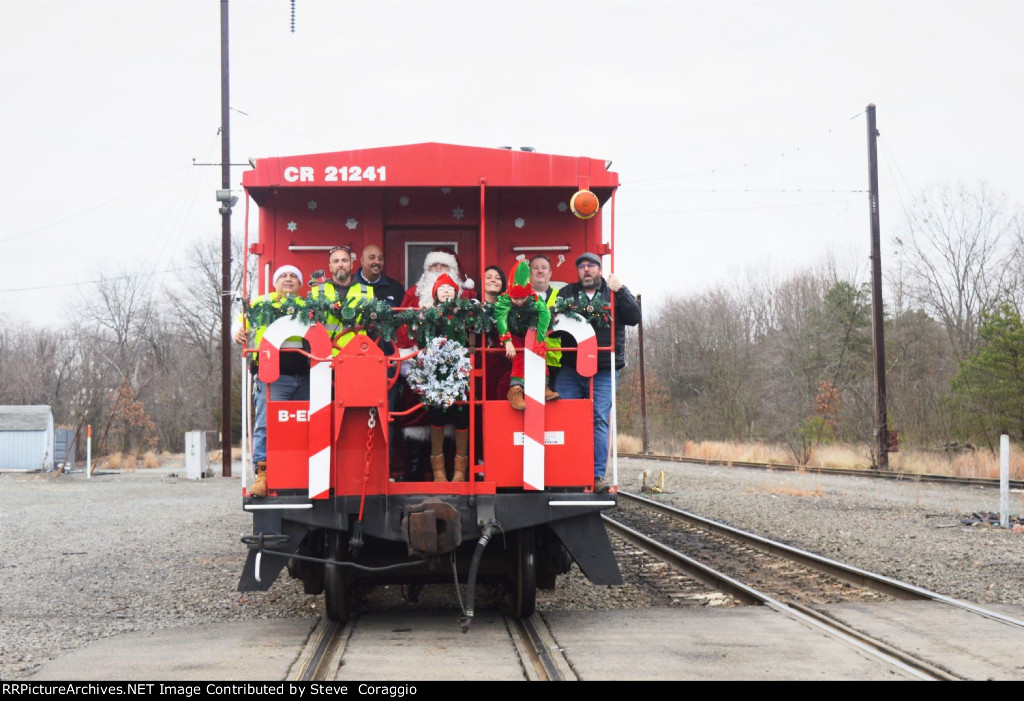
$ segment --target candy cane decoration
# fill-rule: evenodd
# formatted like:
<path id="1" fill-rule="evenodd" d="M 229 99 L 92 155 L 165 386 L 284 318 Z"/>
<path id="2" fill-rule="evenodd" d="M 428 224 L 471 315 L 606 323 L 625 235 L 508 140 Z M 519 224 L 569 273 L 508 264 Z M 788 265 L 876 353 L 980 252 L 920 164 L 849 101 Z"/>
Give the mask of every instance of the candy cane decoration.
<path id="1" fill-rule="evenodd" d="M 545 381 L 546 361 L 545 354 L 536 353 L 536 329 L 529 329 L 524 341 L 524 396 L 525 400 L 523 454 L 523 474 L 524 490 L 544 490 L 544 477 L 545 445 L 544 441 L 545 415 Z"/>
<path id="2" fill-rule="evenodd" d="M 524 490 L 544 490 L 545 438 L 545 391 L 546 353 L 536 353 L 536 329 L 529 329 L 524 342 L 524 395 L 525 403 L 523 451 L 523 474 Z M 583 377 L 593 377 L 597 371 L 597 340 L 593 327 L 575 316 L 560 314 L 548 332 L 563 331 L 573 336 L 577 343 L 577 372 Z"/>
<path id="3" fill-rule="evenodd" d="M 559 314 L 549 330 L 549 334 L 555 331 L 565 331 L 575 338 L 577 345 L 576 370 L 582 377 L 593 377 L 597 371 L 597 343 L 595 331 L 592 326 L 573 314 Z"/>
<path id="4" fill-rule="evenodd" d="M 310 395 L 308 415 L 308 494 L 310 499 L 323 499 L 329 496 L 330 477 L 331 419 L 330 413 L 332 380 L 331 345 L 330 335 L 322 324 L 318 323 L 308 326 L 297 319 L 282 317 L 268 326 L 259 345 L 259 379 L 268 385 L 280 377 L 280 348 L 286 339 L 296 336 L 306 339 L 310 344 Z"/>
<path id="5" fill-rule="evenodd" d="M 523 472 L 524 488 L 528 490 L 544 490 L 545 439 L 545 391 L 546 353 L 538 353 L 534 350 L 536 346 L 536 329 L 530 329 L 524 343 L 524 394 L 525 398 Z M 577 372 L 583 377 L 593 377 L 597 371 L 597 340 L 593 327 L 575 316 L 560 314 L 548 332 L 563 331 L 573 336 L 577 343 Z"/>

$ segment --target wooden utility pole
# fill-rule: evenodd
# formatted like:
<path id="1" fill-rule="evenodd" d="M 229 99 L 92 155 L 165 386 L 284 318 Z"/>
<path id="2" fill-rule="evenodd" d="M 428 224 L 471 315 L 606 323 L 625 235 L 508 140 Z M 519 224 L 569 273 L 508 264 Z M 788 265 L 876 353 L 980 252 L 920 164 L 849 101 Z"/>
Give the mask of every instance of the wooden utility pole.
<path id="1" fill-rule="evenodd" d="M 877 469 L 888 470 L 889 437 L 887 423 L 885 365 L 884 326 L 880 250 L 880 228 L 877 161 L 877 135 L 875 105 L 870 103 L 867 107 L 867 116 L 871 229 L 872 297 L 872 333 L 875 382 L 876 386 L 876 410 L 875 433 L 877 449 Z"/>
<path id="2" fill-rule="evenodd" d="M 645 371 L 643 322 L 642 303 L 641 295 L 637 293 L 636 298 L 641 318 L 638 328 L 640 385 L 642 424 L 642 451 L 645 455 L 650 453 L 649 444 L 649 436 L 647 416 Z"/>
<path id="3" fill-rule="evenodd" d="M 221 350 L 222 422 L 221 426 L 222 476 L 231 477 L 232 448 L 231 419 L 231 366 L 232 340 L 230 335 L 231 319 L 231 207 L 233 203 L 230 192 L 229 87 L 228 16 L 228 0 L 221 0 L 220 24 L 221 32 L 221 189 L 216 199 L 221 203 L 219 210 L 222 218 L 222 270 Z"/>

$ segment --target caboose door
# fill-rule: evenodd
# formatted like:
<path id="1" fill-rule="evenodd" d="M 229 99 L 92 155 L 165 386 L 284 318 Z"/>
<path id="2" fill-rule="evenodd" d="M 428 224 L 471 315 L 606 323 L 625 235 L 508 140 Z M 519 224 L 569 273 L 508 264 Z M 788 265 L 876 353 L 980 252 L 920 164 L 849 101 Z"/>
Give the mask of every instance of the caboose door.
<path id="1" fill-rule="evenodd" d="M 423 272 L 423 261 L 429 252 L 438 248 L 449 248 L 457 254 L 460 264 L 466 269 L 461 272 L 476 281 L 477 289 L 481 287 L 477 259 L 479 254 L 477 241 L 478 231 L 475 227 L 466 229 L 450 229 L 398 228 L 386 230 L 384 236 L 387 273 L 401 282 L 406 289 L 418 281 Z"/>

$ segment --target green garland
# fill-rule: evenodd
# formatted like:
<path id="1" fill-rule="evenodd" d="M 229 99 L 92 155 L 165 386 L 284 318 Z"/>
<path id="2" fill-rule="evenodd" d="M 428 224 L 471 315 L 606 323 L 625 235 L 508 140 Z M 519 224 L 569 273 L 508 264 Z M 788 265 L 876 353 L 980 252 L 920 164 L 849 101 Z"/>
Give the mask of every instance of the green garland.
<path id="1" fill-rule="evenodd" d="M 465 342 L 471 332 L 481 336 L 495 328 L 493 305 L 461 298 L 429 308 L 395 311 L 383 300 L 375 298 L 360 298 L 354 303 L 343 300 L 328 300 L 323 297 L 307 298 L 288 295 L 271 301 L 262 298 L 251 304 L 243 299 L 243 313 L 251 328 L 265 327 L 285 316 L 308 324 L 325 323 L 330 316 L 340 319 L 344 328 L 351 328 L 361 324 L 369 335 L 387 342 L 395 342 L 398 329 L 404 326 L 420 348 L 426 347 L 432 339 L 440 336 Z M 570 314 L 598 328 L 610 327 L 610 313 L 601 305 L 602 299 L 591 300 L 582 292 L 574 298 L 558 297 L 552 309 L 555 314 Z M 510 309 L 509 328 L 536 328 L 537 312 L 533 304 Z M 513 324 L 512 314 L 517 317 Z"/>
<path id="2" fill-rule="evenodd" d="M 431 339 L 439 336 L 465 340 L 469 333 L 484 334 L 494 328 L 493 305 L 481 304 L 474 300 L 459 299 L 430 308 L 395 311 L 383 300 L 375 298 L 359 298 L 354 303 L 344 300 L 328 300 L 322 296 L 315 298 L 300 298 L 290 295 L 272 302 L 262 299 L 250 304 L 243 300 L 243 313 L 251 328 L 266 327 L 278 319 L 288 317 L 302 321 L 308 325 L 326 322 L 329 317 L 340 319 L 344 328 L 351 328 L 361 324 L 368 335 L 389 342 L 395 342 L 398 328 L 407 327 L 410 337 L 415 338 L 420 347 L 425 347 Z"/>
<path id="3" fill-rule="evenodd" d="M 304 317 L 304 313 L 308 300 L 290 294 L 270 300 L 263 297 L 251 304 L 243 299 L 243 313 L 249 324 L 249 328 L 259 328 L 268 326 L 279 318 L 288 317 L 295 319 Z"/>
<path id="4" fill-rule="evenodd" d="M 408 328 L 410 337 L 415 338 L 417 345 L 422 348 L 427 346 L 432 339 L 440 336 L 466 343 L 470 333 L 483 334 L 494 328 L 493 306 L 481 304 L 477 301 L 460 298 L 431 307 L 401 312 Z"/>
<path id="5" fill-rule="evenodd" d="M 591 300 L 584 292 L 580 292 L 575 298 L 559 296 L 554 303 L 553 310 L 556 314 L 566 314 L 575 316 L 590 324 L 600 328 L 608 328 L 611 324 L 611 317 L 609 311 L 603 307 L 604 301 L 602 297 L 595 295 L 595 299 Z"/>
<path id="6" fill-rule="evenodd" d="M 537 329 L 539 321 L 539 313 L 534 299 L 531 298 L 527 303 L 521 306 L 517 306 L 513 303 L 509 308 L 506 320 L 506 325 L 510 333 L 520 336 L 524 336 L 529 329 Z"/>

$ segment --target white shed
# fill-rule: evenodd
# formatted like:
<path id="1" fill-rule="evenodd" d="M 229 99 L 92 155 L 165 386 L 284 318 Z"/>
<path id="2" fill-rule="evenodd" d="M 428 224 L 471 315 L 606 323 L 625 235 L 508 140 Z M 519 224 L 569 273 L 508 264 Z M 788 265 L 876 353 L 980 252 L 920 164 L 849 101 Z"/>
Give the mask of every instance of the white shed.
<path id="1" fill-rule="evenodd" d="M 45 405 L 0 406 L 0 470 L 52 470 L 54 466 L 54 419 L 50 407 Z"/>

